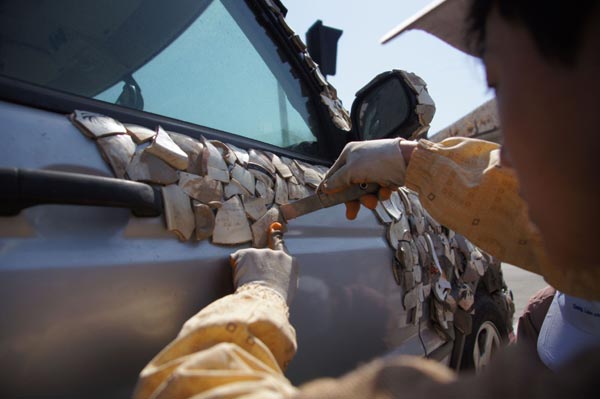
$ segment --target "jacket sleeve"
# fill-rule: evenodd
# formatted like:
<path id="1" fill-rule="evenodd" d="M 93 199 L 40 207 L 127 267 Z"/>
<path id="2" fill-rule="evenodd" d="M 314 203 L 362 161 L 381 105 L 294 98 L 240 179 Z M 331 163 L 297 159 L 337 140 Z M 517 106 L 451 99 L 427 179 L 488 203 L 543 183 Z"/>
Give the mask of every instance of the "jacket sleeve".
<path id="1" fill-rule="evenodd" d="M 292 396 L 296 390 L 284 376 L 283 371 L 296 352 L 296 340 L 295 331 L 288 321 L 288 308 L 282 297 L 272 289 L 256 284 L 248 284 L 241 287 L 233 294 L 215 301 L 186 322 L 178 336 L 153 359 L 141 372 L 134 395 L 135 399 L 150 398 L 154 399 L 167 398 L 286 398 Z"/>
<path id="2" fill-rule="evenodd" d="M 407 170 L 406 186 L 417 192 L 424 207 L 438 222 L 465 236 L 473 243 L 497 258 L 543 276 L 550 285 L 571 295 L 592 300 L 600 300 L 600 293 L 596 283 L 600 278 L 600 268 L 574 264 L 570 265 L 556 264 L 546 254 L 540 234 L 530 221 L 526 204 L 519 194 L 518 182 L 514 171 L 500 165 L 500 148 L 497 144 L 480 140 L 454 137 L 436 144 L 422 139 L 412 154 Z"/>
<path id="3" fill-rule="evenodd" d="M 528 218 L 527 206 L 518 193 L 518 183 L 513 170 L 500 166 L 500 148 L 497 144 L 480 140 L 460 138 L 450 138 L 436 144 L 422 139 L 412 155 L 407 170 L 406 183 L 407 187 L 417 192 L 423 205 L 432 217 L 445 226 L 465 236 L 476 245 L 501 260 L 540 274 L 542 253 L 540 236 Z"/>

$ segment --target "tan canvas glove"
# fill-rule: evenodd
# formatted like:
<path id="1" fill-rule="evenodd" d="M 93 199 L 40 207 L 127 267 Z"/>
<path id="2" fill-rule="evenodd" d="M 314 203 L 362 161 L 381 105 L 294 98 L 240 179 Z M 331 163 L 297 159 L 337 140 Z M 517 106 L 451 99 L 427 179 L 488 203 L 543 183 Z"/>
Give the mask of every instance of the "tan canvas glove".
<path id="1" fill-rule="evenodd" d="M 257 283 L 273 289 L 281 295 L 289 305 L 293 299 L 298 283 L 298 268 L 296 260 L 282 250 L 262 249 L 255 249 L 251 248 L 237 251 L 230 256 L 230 262 L 233 268 L 233 273 L 234 285 L 236 289 L 247 283 Z"/>
<path id="2" fill-rule="evenodd" d="M 319 189 L 326 193 L 333 193 L 341 191 L 349 187 L 353 184 L 364 183 L 378 183 L 382 188 L 379 194 L 379 199 L 388 199 L 392 192 L 403 186 L 406 172 L 406 163 L 402 154 L 400 146 L 401 138 L 376 140 L 364 142 L 352 142 L 347 144 L 334 164 L 327 173 Z M 354 219 L 359 211 L 361 203 L 370 209 L 374 209 L 377 204 L 377 197 L 370 195 L 366 195 L 359 201 L 353 201 L 346 204 L 347 210 L 346 215 L 348 219 Z"/>

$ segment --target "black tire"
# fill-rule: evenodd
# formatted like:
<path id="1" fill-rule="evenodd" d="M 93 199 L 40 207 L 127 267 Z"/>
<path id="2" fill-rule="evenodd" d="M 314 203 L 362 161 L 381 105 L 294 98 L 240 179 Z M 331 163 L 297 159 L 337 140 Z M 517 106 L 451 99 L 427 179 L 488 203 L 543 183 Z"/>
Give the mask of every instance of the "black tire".
<path id="1" fill-rule="evenodd" d="M 478 372 L 484 369 L 499 348 L 508 342 L 508 327 L 504 318 L 501 312 L 488 293 L 481 295 L 477 295 L 475 303 L 475 312 L 473 316 L 472 331 L 467 337 L 466 336 L 460 370 L 473 370 Z"/>

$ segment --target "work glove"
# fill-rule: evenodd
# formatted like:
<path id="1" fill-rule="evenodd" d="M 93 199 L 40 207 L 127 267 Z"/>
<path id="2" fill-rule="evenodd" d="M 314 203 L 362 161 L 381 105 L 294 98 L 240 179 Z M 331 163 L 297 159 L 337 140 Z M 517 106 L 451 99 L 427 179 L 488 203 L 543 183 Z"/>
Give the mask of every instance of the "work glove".
<path id="1" fill-rule="evenodd" d="M 296 260 L 287 253 L 281 237 L 281 227 L 279 224 L 279 233 L 271 227 L 269 235 L 269 244 L 271 248 L 257 249 L 252 248 L 239 250 L 230 255 L 230 260 L 233 270 L 233 280 L 235 289 L 249 283 L 256 283 L 271 288 L 281 295 L 289 306 L 292 300 L 298 285 L 298 268 Z M 273 238 L 275 234 L 279 234 L 277 238 Z"/>
<path id="2" fill-rule="evenodd" d="M 326 174 L 319 188 L 326 194 L 342 191 L 354 184 L 365 183 L 376 183 L 381 186 L 378 195 L 368 194 L 362 197 L 357 201 L 346 202 L 346 217 L 351 220 L 356 219 L 361 203 L 369 209 L 374 209 L 377 205 L 378 199 L 385 200 L 390 198 L 392 192 L 404 185 L 406 170 L 406 164 L 400 148 L 401 138 L 368 141 L 364 142 L 352 142 L 347 144 L 334 164 Z"/>

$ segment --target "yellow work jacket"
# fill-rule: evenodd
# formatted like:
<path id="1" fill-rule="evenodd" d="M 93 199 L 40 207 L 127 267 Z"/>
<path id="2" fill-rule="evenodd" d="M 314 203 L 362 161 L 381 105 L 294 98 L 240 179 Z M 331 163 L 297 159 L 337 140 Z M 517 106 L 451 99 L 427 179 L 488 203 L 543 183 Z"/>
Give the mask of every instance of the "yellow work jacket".
<path id="1" fill-rule="evenodd" d="M 235 293 L 220 299 L 205 308 L 186 322 L 178 336 L 149 363 L 141 372 L 134 399 L 211 398 L 371 398 L 514 397 L 526 393 L 525 397 L 554 397 L 562 395 L 586 395 L 596 377 L 594 370 L 600 369 L 599 351 L 590 351 L 580 367 L 573 367 L 559 379 L 536 362 L 536 356 L 514 348 L 501 356 L 482 375 L 457 378 L 455 374 L 444 366 L 430 360 L 407 356 L 376 360 L 339 379 L 320 379 L 296 389 L 282 373 L 297 351 L 295 331 L 288 321 L 288 308 L 282 297 L 275 291 L 257 284 L 248 284 L 239 288 Z M 421 139 L 407 169 L 406 186 L 419 194 L 422 204 L 438 222 L 464 235 L 477 245 L 500 259 L 545 276 L 549 283 L 564 292 L 597 300 L 598 273 L 593 271 L 565 275 L 545 258 L 540 237 L 528 219 L 526 205 L 519 196 L 517 181 L 512 170 L 500 166 L 498 144 L 477 140 L 451 137 L 438 144 Z"/>

